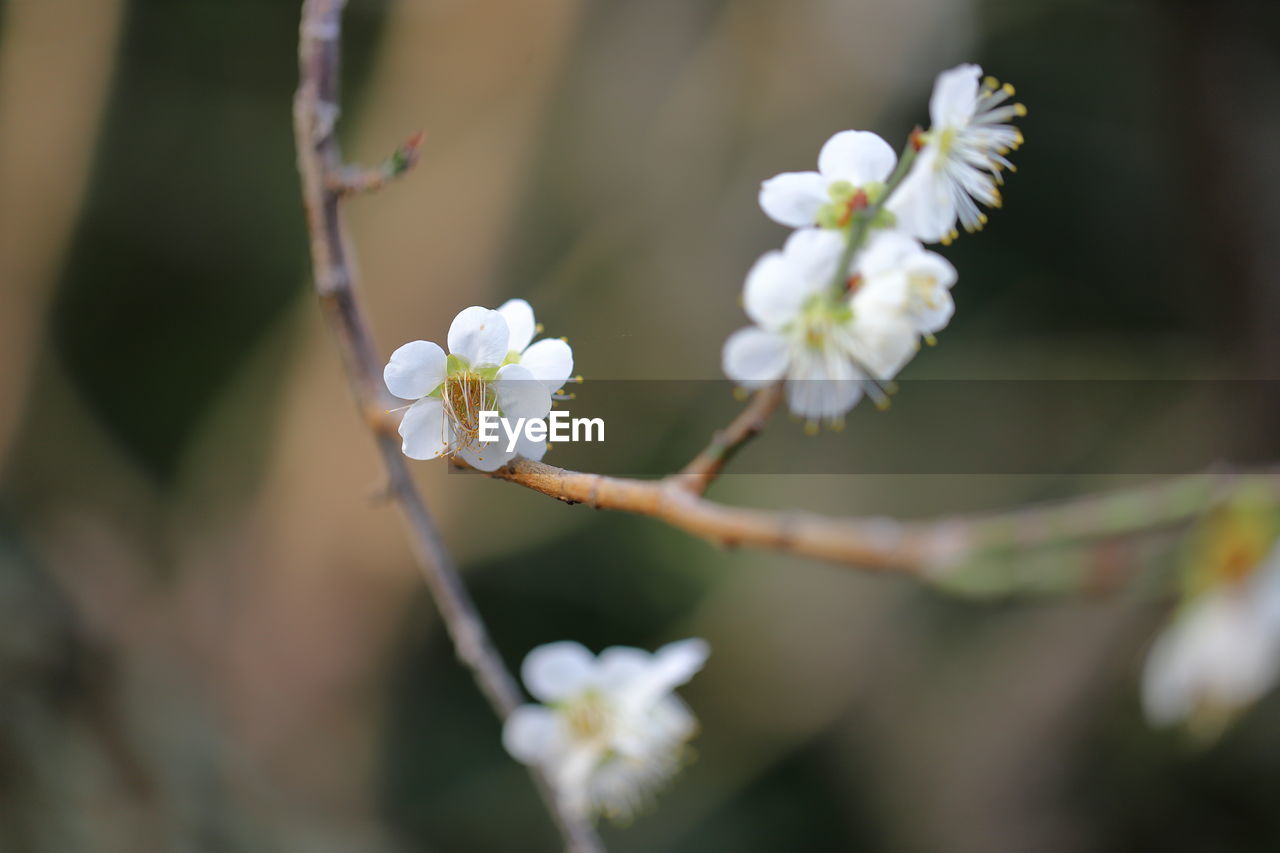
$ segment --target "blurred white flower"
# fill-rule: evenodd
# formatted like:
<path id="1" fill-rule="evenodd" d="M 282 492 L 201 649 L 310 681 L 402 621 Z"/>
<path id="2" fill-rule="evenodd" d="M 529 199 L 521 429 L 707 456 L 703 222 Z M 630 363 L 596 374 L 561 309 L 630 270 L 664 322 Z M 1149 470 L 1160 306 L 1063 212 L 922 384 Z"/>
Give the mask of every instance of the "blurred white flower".
<path id="1" fill-rule="evenodd" d="M 1217 734 L 1235 715 L 1265 694 L 1280 680 L 1280 545 L 1276 545 L 1265 559 L 1245 577 L 1224 582 L 1190 600 L 1157 638 L 1146 660 L 1142 682 L 1142 699 L 1148 719 L 1155 725 L 1190 724 L 1208 737 Z"/>
<path id="2" fill-rule="evenodd" d="M 759 195 L 759 203 L 764 212 L 776 222 L 795 228 L 817 225 L 829 229 L 848 228 L 855 208 L 876 202 L 884 192 L 885 184 L 897 161 L 895 152 L 880 136 L 870 132 L 849 130 L 837 133 L 824 144 L 818 157 L 818 171 L 782 173 L 763 182 Z"/>
<path id="3" fill-rule="evenodd" d="M 807 229 L 794 232 L 781 251 L 768 252 L 750 269 L 745 286 L 745 311 L 756 324 L 733 333 L 723 346 L 722 363 L 726 375 L 744 389 L 756 389 L 785 379 L 789 409 L 815 426 L 821 419 L 835 425 L 860 399 L 865 383 L 872 387 L 893 377 L 917 350 L 917 335 L 905 308 L 908 294 L 906 278 L 880 275 L 859 284 L 854 276 L 849 283 L 857 285 L 851 297 L 833 283 L 844 242 L 840 233 Z"/>
<path id="4" fill-rule="evenodd" d="M 510 299 L 497 309 L 505 321 L 509 331 L 508 351 L 504 360 L 505 364 L 519 364 L 529 370 L 535 377 L 544 382 L 553 393 L 560 389 L 571 376 L 573 369 L 573 355 L 570 346 L 562 339 L 548 338 L 532 343 L 533 337 L 541 330 L 535 321 L 534 313 L 528 302 L 522 299 Z"/>
<path id="5" fill-rule="evenodd" d="M 918 136 L 922 145 L 910 171 L 889 201 L 899 228 L 926 242 L 948 241 L 955 236 L 956 217 L 967 231 L 977 231 L 987 220 L 975 202 L 998 208 L 1002 200 L 997 186 L 1002 180 L 1000 170 L 1014 168 L 1005 155 L 1022 144 L 1022 134 L 1006 121 L 1027 114 L 1024 105 L 1006 102 L 1015 92 L 1009 84 L 1001 86 L 991 77 L 980 83 L 981 67 L 969 63 L 939 74 L 930 101 L 931 128 Z"/>
<path id="6" fill-rule="evenodd" d="M 879 231 L 873 233 L 865 249 L 859 254 L 853 267 L 855 294 L 863 287 L 880 294 L 895 294 L 904 300 L 900 305 L 917 332 L 931 342 L 934 334 L 946 326 L 954 312 L 954 303 L 949 290 L 957 279 L 956 269 L 944 258 L 922 247 L 918 241 L 899 231 Z"/>
<path id="7" fill-rule="evenodd" d="M 611 647 L 596 657 L 580 644 L 566 641 L 537 647 L 528 654 L 522 666 L 522 678 L 533 697 L 544 704 L 526 704 L 516 709 L 505 722 L 502 741 L 510 754 L 519 761 L 544 768 L 563 803 L 584 817 L 601 814 L 614 819 L 625 820 L 650 802 L 655 792 L 682 767 L 686 743 L 697 731 L 696 719 L 673 691 L 701 669 L 710 651 L 704 640 L 694 638 L 670 644 L 652 653 L 637 648 Z"/>
<path id="8" fill-rule="evenodd" d="M 413 459 L 427 459 L 456 454 L 478 470 L 494 471 L 517 454 L 540 460 L 546 445 L 529 442 L 522 436 L 514 451 L 508 451 L 504 440 L 482 442 L 479 437 L 480 411 L 497 411 L 509 420 L 546 418 L 552 403 L 546 381 L 521 364 L 504 363 L 510 351 L 511 333 L 501 313 L 473 305 L 458 314 L 448 332 L 449 355 L 431 341 L 412 341 L 395 350 L 384 370 L 384 380 L 391 394 L 413 402 L 406 411 L 399 427 L 403 453 Z"/>

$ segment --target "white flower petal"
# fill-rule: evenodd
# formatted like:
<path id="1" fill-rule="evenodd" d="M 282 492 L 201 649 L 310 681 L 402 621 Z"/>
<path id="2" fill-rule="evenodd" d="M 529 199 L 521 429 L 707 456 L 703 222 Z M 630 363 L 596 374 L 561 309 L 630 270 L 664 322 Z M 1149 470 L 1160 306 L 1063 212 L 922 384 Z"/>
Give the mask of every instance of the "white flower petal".
<path id="1" fill-rule="evenodd" d="M 468 444 L 457 451 L 456 455 L 476 470 L 487 472 L 495 471 L 507 464 L 515 455 L 514 451 L 507 451 L 507 439 L 499 427 L 499 439 L 489 442 L 476 442 Z"/>
<path id="2" fill-rule="evenodd" d="M 529 439 L 526 432 L 521 431 L 517 439 L 517 443 L 515 449 L 515 454 L 533 461 L 541 461 L 549 447 L 547 441 L 534 441 Z"/>
<path id="3" fill-rule="evenodd" d="M 647 707 L 675 688 L 689 681 L 704 665 L 709 654 L 709 646 L 704 639 L 691 638 L 666 645 L 654 653 L 645 672 L 636 680 L 627 685 L 623 693 L 627 702 L 634 703 L 638 707 Z"/>
<path id="4" fill-rule="evenodd" d="M 440 400 L 432 398 L 424 398 L 410 406 L 404 415 L 399 427 L 399 432 L 402 438 L 402 451 L 407 457 L 421 460 L 437 458 L 447 451 L 447 429 Z"/>
<path id="5" fill-rule="evenodd" d="M 934 128 L 965 126 L 974 115 L 982 72 L 980 66 L 973 64 L 964 64 L 940 73 L 936 79 L 930 102 L 930 117 Z"/>
<path id="6" fill-rule="evenodd" d="M 828 181 L 845 180 L 858 187 L 872 183 L 885 181 L 894 168 L 897 158 L 891 146 L 877 134 L 864 131 L 849 130 L 837 133 L 824 144 L 819 156 L 819 173 Z"/>
<path id="7" fill-rule="evenodd" d="M 645 650 L 632 647 L 617 646 L 606 648 L 599 656 L 597 666 L 596 682 L 601 689 L 612 692 L 620 691 L 641 680 L 649 671 L 653 655 Z"/>
<path id="8" fill-rule="evenodd" d="M 464 359 L 473 367 L 495 366 L 501 364 L 507 355 L 510 335 L 506 322 L 499 312 L 478 306 L 471 306 L 460 312 L 454 320 L 448 333 L 449 352 Z"/>
<path id="9" fill-rule="evenodd" d="M 539 341 L 526 349 L 521 358 L 519 364 L 529 370 L 532 375 L 546 384 L 549 391 L 554 392 L 560 389 L 572 374 L 574 362 L 571 348 L 567 342 L 553 337 Z"/>
<path id="10" fill-rule="evenodd" d="M 584 817 L 589 817 L 592 813 L 594 804 L 591 792 L 591 784 L 593 775 L 597 770 L 603 757 L 599 748 L 594 744 L 583 743 L 579 741 L 570 741 L 565 752 L 553 766 L 551 775 L 557 795 L 569 810 Z"/>
<path id="11" fill-rule="evenodd" d="M 809 356 L 794 366 L 786 384 L 788 408 L 796 415 L 814 420 L 830 420 L 840 417 L 853 408 L 862 396 L 862 375 L 846 360 L 847 356 L 836 355 L 829 357 L 819 357 Z"/>
<path id="12" fill-rule="evenodd" d="M 874 231 L 866 246 L 859 254 L 853 270 L 866 278 L 872 278 L 887 272 L 898 271 L 916 257 L 925 252 L 919 241 L 902 231 L 881 229 Z"/>
<path id="13" fill-rule="evenodd" d="M 536 328 L 536 323 L 533 310 L 527 301 L 522 299 L 510 299 L 497 309 L 507 324 L 509 333 L 508 350 L 518 353 L 522 353 L 533 339 Z"/>
<path id="14" fill-rule="evenodd" d="M 509 364 L 500 368 L 495 379 L 491 384 L 496 396 L 498 406 L 503 416 L 513 423 L 519 418 L 536 419 L 545 418 L 551 407 L 551 392 L 546 383 L 535 377 L 533 373 L 522 364 Z"/>
<path id="15" fill-rule="evenodd" d="M 1219 712 L 1239 710 L 1254 702 L 1275 685 L 1280 674 L 1280 649 L 1273 625 L 1269 625 L 1253 599 L 1242 591 L 1229 589 L 1206 595 L 1179 614 L 1155 641 L 1144 668 L 1142 686 L 1144 708 L 1149 720 L 1158 726 L 1185 722 L 1201 709 Z"/>
<path id="16" fill-rule="evenodd" d="M 763 387 L 784 377 L 788 364 L 787 341 L 778 334 L 755 327 L 747 327 L 734 332 L 725 342 L 722 353 L 722 366 L 726 375 L 743 388 L 752 389 Z"/>
<path id="17" fill-rule="evenodd" d="M 389 391 L 395 396 L 403 399 L 414 400 L 425 397 L 437 388 L 446 378 L 446 354 L 436 343 L 418 340 L 407 343 L 393 352 L 383 372 L 384 381 Z"/>
<path id="18" fill-rule="evenodd" d="M 899 313 L 868 313 L 856 314 L 853 323 L 853 341 L 850 347 L 851 353 L 860 365 L 882 381 L 892 379 L 918 351 L 918 336 L 907 315 Z"/>
<path id="19" fill-rule="evenodd" d="M 526 656 L 521 669 L 522 680 L 532 696 L 544 702 L 551 703 L 562 701 L 571 697 L 592 684 L 596 669 L 595 659 L 589 651 L 580 644 L 572 641 L 562 641 L 536 647 Z"/>
<path id="20" fill-rule="evenodd" d="M 759 194 L 759 204 L 766 215 L 780 224 L 795 228 L 813 225 L 819 209 L 830 200 L 827 194 L 828 180 L 816 172 L 789 172 L 780 174 L 763 182 Z"/>
<path id="21" fill-rule="evenodd" d="M 946 326 L 954 312 L 954 302 L 949 290 L 957 279 L 956 270 L 947 260 L 932 252 L 922 252 L 911 261 L 907 271 L 910 292 L 909 309 L 918 331 L 928 334 L 935 333 Z"/>
<path id="22" fill-rule="evenodd" d="M 696 719 L 685 703 L 676 695 L 668 695 L 658 702 L 651 711 L 651 725 L 664 740 L 671 742 L 682 742 L 687 740 L 697 731 L 697 723 Z"/>
<path id="23" fill-rule="evenodd" d="M 744 308 L 749 317 L 764 328 L 778 329 L 792 321 L 798 313 L 806 296 L 793 280 L 791 268 L 780 251 L 775 250 L 767 253 L 757 260 L 748 273 L 744 288 Z"/>
<path id="24" fill-rule="evenodd" d="M 838 261 L 844 251 L 845 237 L 834 231 L 823 229 L 803 229 L 790 235 L 783 247 L 783 254 L 788 263 L 793 267 L 798 283 L 805 292 L 806 296 L 832 284 Z"/>
<path id="25" fill-rule="evenodd" d="M 917 157 L 906 177 L 886 203 L 887 209 L 894 214 L 896 227 L 926 243 L 936 243 L 945 238 L 955 227 L 957 215 L 956 203 L 936 147 L 927 144 Z"/>
<path id="26" fill-rule="evenodd" d="M 525 764 L 544 764 L 553 759 L 563 745 L 559 719 L 555 712 L 548 708 L 538 705 L 526 704 L 515 709 L 505 721 L 502 734 L 503 745 L 512 757 Z"/>
<path id="27" fill-rule="evenodd" d="M 765 329 L 779 329 L 795 319 L 809 296 L 832 283 L 837 262 L 843 247 L 843 238 L 834 232 L 815 229 L 805 229 L 792 233 L 781 251 L 768 252 L 754 264 L 747 277 L 744 292 L 744 307 L 749 317 Z"/>

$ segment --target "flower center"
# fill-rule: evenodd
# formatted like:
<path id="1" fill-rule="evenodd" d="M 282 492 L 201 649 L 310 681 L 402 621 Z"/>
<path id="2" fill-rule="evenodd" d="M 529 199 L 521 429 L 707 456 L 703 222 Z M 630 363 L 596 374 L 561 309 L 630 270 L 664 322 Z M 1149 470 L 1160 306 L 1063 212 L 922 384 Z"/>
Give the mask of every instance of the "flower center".
<path id="1" fill-rule="evenodd" d="M 938 279 L 933 275 L 918 273 L 911 273 L 908 278 L 911 289 L 916 298 L 930 309 L 938 308 L 936 297 Z"/>
<path id="2" fill-rule="evenodd" d="M 471 370 L 462 370 L 446 378 L 442 396 L 444 415 L 452 428 L 453 443 L 452 452 L 479 445 L 479 420 L 481 411 L 494 408 L 493 396 L 484 377 Z"/>
<path id="3" fill-rule="evenodd" d="M 795 326 L 797 337 L 807 349 L 816 353 L 826 350 L 833 328 L 852 319 L 852 310 L 844 300 L 834 298 L 827 292 L 813 294 L 807 301 Z"/>
<path id="4" fill-rule="evenodd" d="M 570 732 L 575 739 L 584 740 L 594 740 L 605 732 L 610 715 L 609 707 L 600 694 L 589 690 L 576 699 L 566 708 L 565 719 Z"/>
<path id="5" fill-rule="evenodd" d="M 872 182 L 862 186 L 856 186 L 846 180 L 832 182 L 828 189 L 830 201 L 819 209 L 816 219 L 819 227 L 835 230 L 848 228 L 851 224 L 854 212 L 859 209 L 876 203 L 883 194 L 885 187 L 881 182 Z"/>
<path id="6" fill-rule="evenodd" d="M 935 162 L 935 169 L 941 170 L 945 164 L 946 158 L 949 152 L 956 140 L 957 132 L 955 128 L 950 126 L 946 126 L 936 133 L 936 144 L 938 152 L 938 156 Z"/>

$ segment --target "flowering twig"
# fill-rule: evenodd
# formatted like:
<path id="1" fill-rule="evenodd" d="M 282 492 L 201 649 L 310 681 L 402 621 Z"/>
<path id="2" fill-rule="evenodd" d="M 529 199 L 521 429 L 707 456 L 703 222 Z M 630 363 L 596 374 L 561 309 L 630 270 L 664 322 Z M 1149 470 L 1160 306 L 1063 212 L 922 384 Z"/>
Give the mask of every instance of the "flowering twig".
<path id="1" fill-rule="evenodd" d="M 567 502 L 652 517 L 725 547 L 752 546 L 867 570 L 918 576 L 943 582 L 976 555 L 987 552 L 1069 546 L 1102 540 L 1112 540 L 1190 523 L 1245 487 L 1263 489 L 1280 500 L 1280 472 L 1264 471 L 1234 475 L 1192 475 L 1136 488 L 1078 498 L 1051 505 L 993 513 L 904 522 L 882 517 L 836 518 L 798 511 L 771 511 L 727 506 L 705 498 L 685 483 L 685 472 L 657 481 L 613 477 L 572 471 L 523 458 L 489 475 Z M 719 469 L 699 466 L 706 483 Z"/>
<path id="2" fill-rule="evenodd" d="M 305 211 L 310 234 L 314 280 L 324 313 L 338 341 L 352 391 L 374 435 L 389 481 L 389 494 L 400 507 L 407 522 L 418 563 L 460 661 L 469 668 L 480 689 L 499 717 L 505 720 L 522 701 L 520 690 L 497 652 L 431 516 L 410 475 L 394 429 L 387 420 L 381 366 L 358 295 L 350 241 L 340 207 L 341 197 L 352 190 L 370 189 L 412 165 L 420 139 L 412 139 L 374 180 L 344 165 L 335 133 L 341 41 L 341 13 L 346 0 L 303 0 L 299 48 L 300 80 L 294 103 L 295 138 Z M 598 851 L 603 848 L 591 825 L 559 800 L 546 777 L 534 768 L 533 776 L 570 851 Z"/>
<path id="3" fill-rule="evenodd" d="M 854 257 L 863 246 L 868 235 L 871 225 L 884 208 L 892 194 L 897 190 L 909 173 L 919 150 L 915 142 L 918 128 L 911 135 L 899 158 L 895 169 L 887 179 L 882 194 L 874 203 L 868 204 L 865 194 L 861 197 L 861 203 L 851 214 L 852 220 L 848 236 L 837 266 L 834 287 L 839 292 L 845 291 L 850 271 L 850 267 Z"/>

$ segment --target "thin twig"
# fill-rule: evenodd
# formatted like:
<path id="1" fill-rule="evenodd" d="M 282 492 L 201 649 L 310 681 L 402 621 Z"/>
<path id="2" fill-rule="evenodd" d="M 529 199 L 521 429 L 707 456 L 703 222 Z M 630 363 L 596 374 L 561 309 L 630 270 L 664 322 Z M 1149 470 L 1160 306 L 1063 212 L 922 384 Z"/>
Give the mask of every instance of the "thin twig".
<path id="1" fill-rule="evenodd" d="M 710 444 L 677 475 L 682 486 L 697 495 L 702 495 L 727 464 L 747 442 L 760 433 L 783 399 L 783 386 L 781 382 L 756 391 L 750 402 L 728 426 L 715 434 Z"/>
<path id="2" fill-rule="evenodd" d="M 1280 475 L 1274 469 L 1249 473 L 1189 475 L 1131 489 L 1086 496 L 1054 504 L 1001 512 L 905 522 L 881 517 L 835 518 L 799 511 L 782 512 L 733 507 L 711 501 L 686 485 L 683 472 L 661 480 L 640 480 L 577 472 L 521 458 L 488 475 L 561 500 L 651 517 L 725 547 L 752 546 L 862 569 L 939 579 L 979 552 L 1054 547 L 1133 536 L 1191 522 L 1244 488 L 1261 488 L 1280 501 Z"/>
<path id="3" fill-rule="evenodd" d="M 348 191 L 373 187 L 379 180 L 359 185 L 351 176 L 367 174 L 344 166 L 334 129 L 339 110 L 338 87 L 341 41 L 341 13 L 346 0 L 304 0 L 299 41 L 300 81 L 294 104 L 295 135 L 306 217 L 310 235 L 314 280 L 324 313 L 339 344 L 352 391 L 374 435 L 389 479 L 389 493 L 400 507 L 409 528 L 418 564 L 460 661 L 470 670 L 478 686 L 501 720 L 506 718 L 522 701 L 520 689 L 498 654 L 406 465 L 398 439 L 385 414 L 387 406 L 381 376 L 381 364 L 357 294 L 356 272 L 340 201 Z M 595 830 L 577 814 L 562 806 L 546 776 L 535 768 L 533 777 L 570 851 L 594 851 L 603 849 Z M 407 170 L 416 156 L 418 140 L 415 136 L 393 159 L 393 173 Z"/>
<path id="4" fill-rule="evenodd" d="M 417 163 L 425 136 L 420 130 L 397 148 L 393 154 L 376 167 L 344 166 L 339 173 L 330 178 L 329 188 L 343 195 L 349 195 L 375 192 L 413 168 Z"/>

